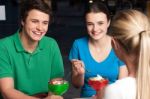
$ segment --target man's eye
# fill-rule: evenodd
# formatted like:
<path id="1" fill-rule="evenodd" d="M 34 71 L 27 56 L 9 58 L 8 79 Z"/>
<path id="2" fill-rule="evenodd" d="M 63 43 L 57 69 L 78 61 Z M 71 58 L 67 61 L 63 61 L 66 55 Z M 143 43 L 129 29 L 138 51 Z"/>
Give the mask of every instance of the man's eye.
<path id="1" fill-rule="evenodd" d="M 87 23 L 88 26 L 94 25 L 91 23 Z"/>
<path id="2" fill-rule="evenodd" d="M 47 22 L 42 23 L 45 25 L 46 25 L 49 23 Z"/>
<path id="3" fill-rule="evenodd" d="M 105 24 L 102 22 L 98 22 L 99 25 Z"/>
<path id="4" fill-rule="evenodd" d="M 33 23 L 37 23 L 37 21 L 32 21 Z"/>

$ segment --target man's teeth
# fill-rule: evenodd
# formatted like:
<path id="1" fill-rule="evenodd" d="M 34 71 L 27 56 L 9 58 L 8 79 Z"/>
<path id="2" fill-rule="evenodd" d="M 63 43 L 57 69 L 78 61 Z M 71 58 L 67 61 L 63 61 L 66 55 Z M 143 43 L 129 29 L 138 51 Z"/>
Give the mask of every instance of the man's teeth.
<path id="1" fill-rule="evenodd" d="M 36 34 L 40 35 L 42 33 L 38 32 L 33 32 Z"/>

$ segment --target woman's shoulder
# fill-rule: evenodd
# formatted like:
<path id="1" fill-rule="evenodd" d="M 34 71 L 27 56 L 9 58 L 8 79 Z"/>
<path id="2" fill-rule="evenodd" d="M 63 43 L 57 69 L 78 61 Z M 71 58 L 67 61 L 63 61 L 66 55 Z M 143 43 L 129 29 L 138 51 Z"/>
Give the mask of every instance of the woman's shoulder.
<path id="1" fill-rule="evenodd" d="M 136 83 L 136 79 L 132 77 L 127 77 L 120 79 L 116 81 L 116 83 L 121 84 L 125 84 L 126 86 L 127 83 L 134 84 Z"/>
<path id="2" fill-rule="evenodd" d="M 84 36 L 86 37 L 82 37 L 75 40 L 74 43 L 87 43 L 88 41 L 88 37 Z"/>
<path id="3" fill-rule="evenodd" d="M 120 79 L 116 81 L 116 82 L 109 85 L 107 87 L 108 90 L 113 89 L 113 90 L 118 89 L 127 89 L 125 88 L 135 87 L 136 83 L 136 79 L 132 77 L 127 77 Z M 131 87 L 129 87 L 129 86 L 130 86 Z"/>
<path id="4" fill-rule="evenodd" d="M 113 97 L 113 99 L 131 99 L 135 99 L 132 97 L 135 97 L 136 93 L 136 82 L 135 78 L 129 77 L 125 77 L 127 78 L 123 78 L 119 80 L 118 80 L 114 83 L 107 86 L 105 92 L 105 98 L 103 99 L 112 99 L 112 98 L 109 97 Z"/>

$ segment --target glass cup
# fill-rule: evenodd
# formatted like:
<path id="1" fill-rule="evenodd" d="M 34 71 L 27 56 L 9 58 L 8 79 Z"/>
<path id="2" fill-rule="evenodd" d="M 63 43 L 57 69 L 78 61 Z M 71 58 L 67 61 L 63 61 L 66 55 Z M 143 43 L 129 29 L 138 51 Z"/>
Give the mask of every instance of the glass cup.
<path id="1" fill-rule="evenodd" d="M 65 80 L 62 78 L 57 78 L 53 79 L 48 82 L 48 86 L 49 92 L 51 92 L 56 95 L 63 95 L 69 88 L 69 82 Z"/>
<path id="2" fill-rule="evenodd" d="M 99 80 L 91 80 L 89 79 L 88 83 L 94 90 L 98 91 L 106 86 L 109 82 L 107 79 Z"/>

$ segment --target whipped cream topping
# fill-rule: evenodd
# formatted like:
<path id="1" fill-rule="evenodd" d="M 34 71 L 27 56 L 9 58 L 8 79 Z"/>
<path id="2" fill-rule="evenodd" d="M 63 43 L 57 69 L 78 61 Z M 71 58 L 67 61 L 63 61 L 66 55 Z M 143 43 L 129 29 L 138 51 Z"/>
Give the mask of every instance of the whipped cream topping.
<path id="1" fill-rule="evenodd" d="M 95 77 L 91 77 L 90 80 L 103 80 L 104 78 L 102 76 L 98 75 Z"/>

